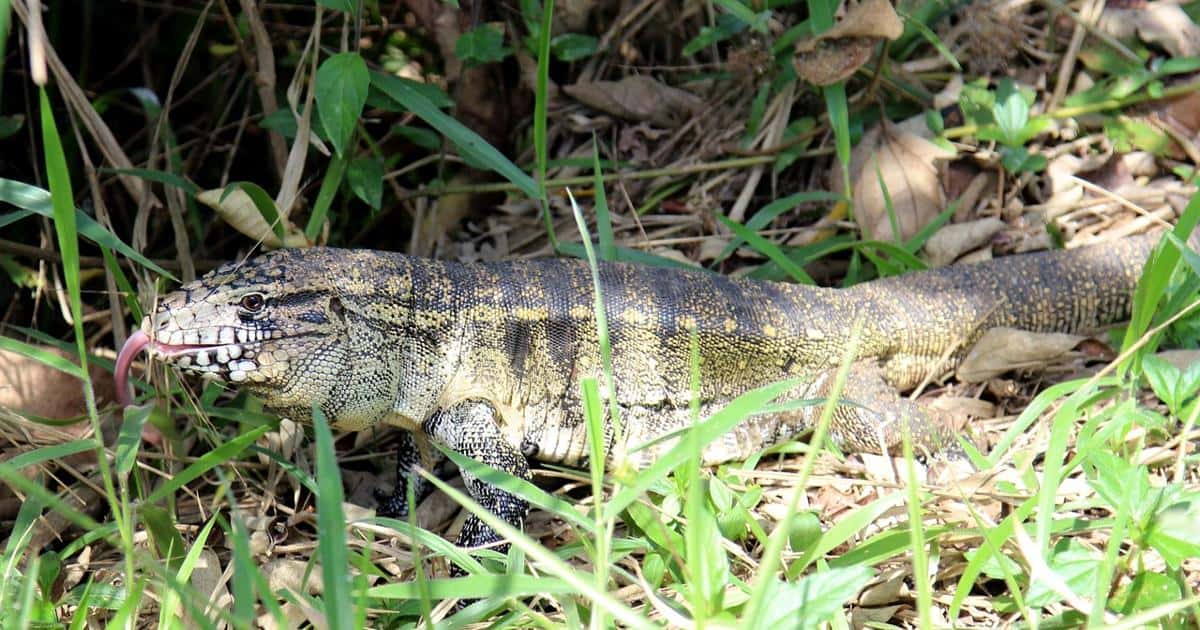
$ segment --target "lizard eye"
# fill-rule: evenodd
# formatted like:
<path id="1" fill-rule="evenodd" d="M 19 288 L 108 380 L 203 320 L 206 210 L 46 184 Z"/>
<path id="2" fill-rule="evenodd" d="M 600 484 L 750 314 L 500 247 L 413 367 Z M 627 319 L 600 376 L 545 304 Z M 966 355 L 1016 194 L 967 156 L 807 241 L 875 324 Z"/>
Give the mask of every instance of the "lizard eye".
<path id="1" fill-rule="evenodd" d="M 259 312 L 265 307 L 265 300 L 263 295 L 256 293 L 244 295 L 240 302 L 240 306 L 244 309 L 251 312 Z"/>

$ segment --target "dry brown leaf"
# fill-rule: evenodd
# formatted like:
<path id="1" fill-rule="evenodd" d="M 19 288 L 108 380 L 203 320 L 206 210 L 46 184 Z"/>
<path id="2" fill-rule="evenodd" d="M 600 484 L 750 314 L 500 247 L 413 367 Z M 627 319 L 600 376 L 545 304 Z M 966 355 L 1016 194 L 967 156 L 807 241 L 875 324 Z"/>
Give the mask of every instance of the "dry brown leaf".
<path id="1" fill-rule="evenodd" d="M 859 595 L 857 603 L 861 606 L 868 607 L 876 607 L 888 605 L 910 596 L 906 581 L 909 577 L 908 572 L 892 570 L 881 576 L 878 582 L 863 589 Z"/>
<path id="2" fill-rule="evenodd" d="M 22 414 L 60 420 L 80 417 L 87 413 L 80 379 L 35 360 L 12 352 L 0 350 L 0 407 Z M 115 387 L 111 373 L 93 364 L 89 368 L 98 405 L 103 406 L 115 400 Z M 56 348 L 42 347 L 41 349 L 71 360 L 68 354 Z M 79 424 L 78 429 L 84 432 L 90 431 L 90 426 Z"/>
<path id="3" fill-rule="evenodd" d="M 235 188 L 225 196 L 225 189 L 214 189 L 203 191 L 196 195 L 197 200 L 213 209 L 231 226 L 247 237 L 260 242 L 268 248 L 293 247 L 306 247 L 310 245 L 302 231 L 285 219 L 284 240 L 281 242 L 249 196 L 240 188 Z"/>
<path id="4" fill-rule="evenodd" d="M 992 217 L 961 223 L 948 225 L 937 231 L 925 244 L 924 250 L 928 264 L 932 267 L 941 267 L 949 264 L 959 257 L 986 244 L 1005 227 L 1005 223 L 999 219 Z"/>
<path id="5" fill-rule="evenodd" d="M 1105 9 L 1097 25 L 1100 30 L 1119 38 L 1131 36 L 1135 30 L 1142 41 L 1159 45 L 1173 57 L 1187 57 L 1200 55 L 1200 28 L 1187 14 L 1179 4 L 1158 0 L 1136 8 Z"/>
<path id="6" fill-rule="evenodd" d="M 305 614 L 304 609 L 290 602 L 285 602 L 281 608 L 283 615 L 282 625 L 277 616 L 271 612 L 264 613 L 257 620 L 258 627 L 262 630 L 285 630 L 302 627 L 308 619 Z"/>
<path id="7" fill-rule="evenodd" d="M 810 52 L 796 53 L 793 62 L 796 73 L 803 80 L 818 86 L 826 86 L 848 79 L 860 67 L 870 60 L 876 41 L 864 39 L 837 39 L 820 41 L 818 48 Z"/>
<path id="8" fill-rule="evenodd" d="M 322 574 L 321 567 L 304 561 L 284 558 L 270 560 L 260 568 L 265 576 L 272 593 L 286 588 L 297 593 L 314 594 L 320 594 L 323 589 Z"/>
<path id="9" fill-rule="evenodd" d="M 927 408 L 942 415 L 947 415 L 954 418 L 966 417 L 981 418 L 994 418 L 997 413 L 996 405 L 988 401 L 966 396 L 940 395 L 922 401 Z"/>
<path id="10" fill-rule="evenodd" d="M 210 611 L 225 609 L 231 606 L 233 601 L 231 596 L 222 579 L 223 571 L 218 555 L 210 549 L 205 549 L 199 554 L 189 579 L 189 584 L 205 601 L 210 602 Z M 197 623 L 189 622 L 188 627 L 201 627 Z"/>
<path id="11" fill-rule="evenodd" d="M 886 624 L 890 621 L 896 618 L 897 612 L 906 606 L 903 605 L 892 605 L 888 606 L 871 608 L 857 606 L 852 608 L 850 614 L 850 626 L 854 628 L 862 628 L 869 627 L 869 624 Z"/>
<path id="12" fill-rule="evenodd" d="M 1076 177 L 1079 172 L 1099 168 L 1107 161 L 1107 156 L 1090 156 L 1083 158 L 1070 154 L 1064 154 L 1050 160 L 1046 170 L 1046 176 L 1050 185 L 1051 195 L 1043 205 L 1045 220 L 1054 219 L 1077 205 L 1084 198 L 1084 189 Z"/>
<path id="13" fill-rule="evenodd" d="M 1170 364 L 1181 370 L 1185 370 L 1200 362 L 1200 350 L 1190 349 L 1182 349 L 1178 350 L 1170 350 L 1157 352 L 1155 355 Z"/>
<path id="14" fill-rule="evenodd" d="M 1026 369 L 1043 367 L 1076 347 L 1086 337 L 1061 333 L 1038 333 L 1006 327 L 997 327 L 988 330 L 969 352 L 957 369 L 956 375 L 959 380 L 965 382 L 982 382 L 1011 370 Z"/>
<path id="15" fill-rule="evenodd" d="M 886 187 L 901 233 L 898 238 L 906 241 L 941 212 L 946 204 L 936 162 L 955 157 L 953 153 L 916 134 L 885 123 L 869 130 L 851 154 L 851 170 L 856 219 L 865 237 L 887 241 L 896 240 L 881 183 Z"/>
<path id="16" fill-rule="evenodd" d="M 794 68 L 801 78 L 816 85 L 828 85 L 845 79 L 869 60 L 876 44 L 882 40 L 895 40 L 903 31 L 903 24 L 888 0 L 866 0 L 848 9 L 845 18 L 823 33 L 815 37 L 797 42 L 793 59 Z"/>
<path id="17" fill-rule="evenodd" d="M 688 91 L 663 84 L 650 77 L 642 75 L 632 75 L 617 81 L 580 82 L 563 88 L 568 95 L 589 106 L 625 119 L 650 122 L 663 127 L 676 127 L 703 107 L 703 100 Z"/>

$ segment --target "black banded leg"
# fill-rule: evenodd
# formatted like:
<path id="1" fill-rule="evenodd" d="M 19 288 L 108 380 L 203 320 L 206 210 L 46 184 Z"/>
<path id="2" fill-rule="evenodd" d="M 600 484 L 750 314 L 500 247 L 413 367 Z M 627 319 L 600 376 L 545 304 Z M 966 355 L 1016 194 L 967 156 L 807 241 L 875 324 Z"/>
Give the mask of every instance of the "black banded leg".
<path id="1" fill-rule="evenodd" d="M 527 460 L 517 447 L 506 441 L 499 428 L 500 417 L 494 406 L 489 401 L 473 399 L 459 402 L 435 413 L 425 422 L 424 430 L 430 438 L 462 454 L 488 466 L 527 480 L 531 479 Z M 521 528 L 529 507 L 524 500 L 480 480 L 463 470 L 462 477 L 469 493 L 476 502 L 514 527 Z M 457 543 L 460 547 L 477 547 L 501 542 L 503 537 L 473 514 L 468 516 L 461 530 Z M 494 547 L 500 551 L 507 550 L 507 543 Z"/>
<path id="2" fill-rule="evenodd" d="M 419 436 L 409 431 L 402 431 L 398 450 L 395 488 L 391 493 L 377 488 L 374 494 L 378 502 L 377 513 L 380 517 L 407 518 L 409 506 L 407 496 L 408 486 L 412 486 L 415 503 L 420 503 L 434 488 L 427 480 L 416 472 L 415 467 L 421 465 L 432 472 L 443 457 L 439 451 L 431 446 L 424 436 Z"/>

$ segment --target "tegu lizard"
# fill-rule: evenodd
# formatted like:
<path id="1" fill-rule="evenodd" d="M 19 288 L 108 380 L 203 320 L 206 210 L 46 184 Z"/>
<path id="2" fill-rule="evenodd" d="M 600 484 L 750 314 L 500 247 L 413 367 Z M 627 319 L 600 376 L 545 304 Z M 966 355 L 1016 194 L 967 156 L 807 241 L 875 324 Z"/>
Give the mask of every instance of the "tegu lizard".
<path id="1" fill-rule="evenodd" d="M 430 440 L 519 477 L 530 478 L 529 460 L 582 466 L 589 451 L 581 401 L 581 379 L 593 377 L 604 383 L 592 273 L 583 260 L 557 259 L 472 264 L 415 258 L 390 252 L 319 248 L 276 250 L 243 263 L 225 265 L 165 296 L 121 351 L 117 369 L 123 394 L 131 360 L 141 350 L 182 370 L 248 390 L 278 414 L 304 422 L 318 405 L 335 429 L 358 430 L 389 424 L 404 429 L 394 494 L 381 493 L 380 513 L 401 515 L 407 512 L 406 486 L 422 497 L 428 486 L 413 470 Z M 1133 289 L 1155 238 L 1144 236 L 1087 248 L 1029 254 L 908 274 L 839 289 L 731 278 L 705 273 L 601 262 L 597 269 L 609 335 L 615 400 L 627 449 L 692 425 L 692 398 L 697 395 L 702 419 L 749 390 L 791 377 L 803 377 L 784 399 L 820 399 L 828 392 L 855 321 L 865 322 L 856 361 L 832 421 L 829 437 L 843 451 L 877 451 L 897 445 L 906 426 L 920 445 L 935 447 L 953 438 L 932 414 L 897 393 L 954 367 L 983 332 L 999 325 L 1035 331 L 1078 331 L 1127 318 Z M 752 416 L 702 450 L 705 465 L 744 458 L 813 428 L 822 406 L 791 405 L 792 411 Z M 468 492 L 482 505 L 515 526 L 522 524 L 528 505 L 513 495 L 465 474 Z M 472 515 L 463 526 L 457 544 L 472 546 L 501 542 L 497 533 Z M 677 443 L 678 437 L 635 452 L 635 464 L 650 461 Z M 691 376 L 693 334 L 699 357 L 699 391 L 693 391 Z"/>

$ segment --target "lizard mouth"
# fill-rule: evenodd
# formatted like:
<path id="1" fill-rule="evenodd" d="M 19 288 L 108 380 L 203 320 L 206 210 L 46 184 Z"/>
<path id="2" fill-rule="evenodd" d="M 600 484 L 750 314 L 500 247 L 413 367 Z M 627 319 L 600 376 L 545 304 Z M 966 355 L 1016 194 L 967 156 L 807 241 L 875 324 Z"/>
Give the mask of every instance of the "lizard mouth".
<path id="1" fill-rule="evenodd" d="M 119 352 L 114 370 L 118 401 L 123 407 L 132 404 L 133 390 L 128 378 L 133 360 L 142 352 L 148 350 L 152 357 L 159 358 L 185 369 L 200 373 L 207 376 L 220 376 L 222 371 L 230 370 L 242 354 L 242 344 L 170 344 L 152 339 L 144 330 L 137 330 L 126 341 Z M 251 366 L 238 366 L 244 369 Z"/>

